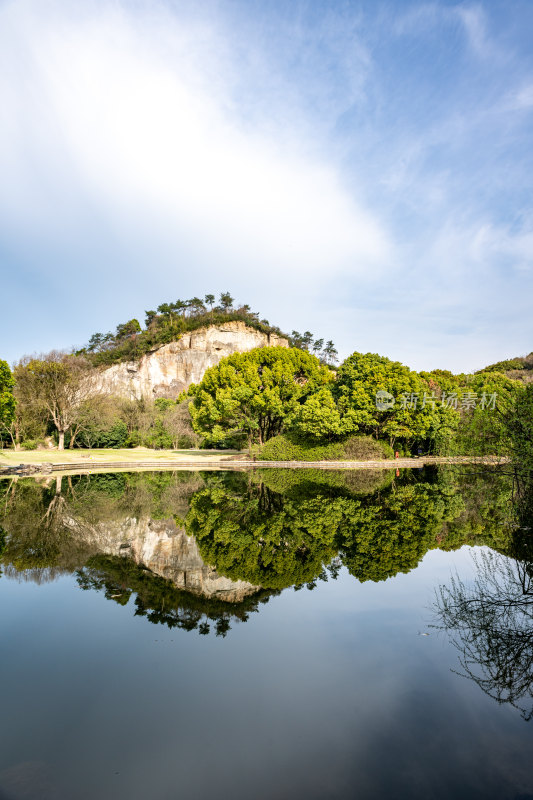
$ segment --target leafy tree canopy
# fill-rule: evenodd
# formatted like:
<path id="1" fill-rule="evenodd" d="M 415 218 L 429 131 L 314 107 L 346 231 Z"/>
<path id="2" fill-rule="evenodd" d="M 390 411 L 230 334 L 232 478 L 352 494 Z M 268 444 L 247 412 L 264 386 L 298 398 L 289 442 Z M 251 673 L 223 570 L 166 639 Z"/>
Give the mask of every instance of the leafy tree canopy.
<path id="1" fill-rule="evenodd" d="M 14 418 L 15 414 L 15 399 L 13 393 L 13 389 L 15 381 L 10 369 L 6 361 L 0 360 L 0 427 L 8 427 Z"/>
<path id="2" fill-rule="evenodd" d="M 372 433 L 378 437 L 388 437 L 392 443 L 397 439 L 424 438 L 439 424 L 438 413 L 434 407 L 428 385 L 414 372 L 400 363 L 376 354 L 354 353 L 344 361 L 338 371 L 336 380 L 332 390 L 339 409 L 344 419 L 344 426 L 352 432 Z M 376 396 L 378 391 L 386 392 L 394 398 L 394 404 L 389 408 L 381 410 L 376 407 Z M 424 391 L 427 396 L 424 403 Z"/>
<path id="3" fill-rule="evenodd" d="M 322 365 L 315 356 L 296 348 L 259 348 L 245 353 L 235 353 L 207 371 L 201 383 L 188 390 L 192 397 L 191 414 L 195 430 L 204 436 L 209 443 L 218 444 L 230 438 L 262 443 L 281 432 L 282 428 L 293 424 L 307 398 L 319 389 L 330 384 L 334 378 L 331 371 Z"/>

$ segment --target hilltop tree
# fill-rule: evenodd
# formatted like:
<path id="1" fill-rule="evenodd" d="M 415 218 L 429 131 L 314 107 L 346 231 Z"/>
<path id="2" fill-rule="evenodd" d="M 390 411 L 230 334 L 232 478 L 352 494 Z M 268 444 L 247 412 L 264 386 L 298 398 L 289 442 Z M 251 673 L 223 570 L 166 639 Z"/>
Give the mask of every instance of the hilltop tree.
<path id="1" fill-rule="evenodd" d="M 225 292 L 220 294 L 220 303 L 224 311 L 228 311 L 233 306 L 234 300 L 229 292 Z"/>
<path id="2" fill-rule="evenodd" d="M 303 349 L 309 351 L 310 348 L 313 342 L 313 336 L 312 332 L 308 331 L 305 331 L 302 337 L 302 345 Z"/>
<path id="3" fill-rule="evenodd" d="M 146 311 L 145 312 L 145 324 L 146 328 L 150 327 L 150 326 L 157 317 L 157 312 L 154 310 L 148 310 Z"/>
<path id="4" fill-rule="evenodd" d="M 206 294 L 204 299 L 205 303 L 205 304 L 209 305 L 211 312 L 215 301 L 215 296 L 212 294 Z"/>
<path id="5" fill-rule="evenodd" d="M 123 324 L 119 324 L 116 329 L 116 339 L 119 341 L 126 338 L 130 337 L 136 334 L 141 332 L 142 328 L 138 320 L 134 318 Z"/>
<path id="6" fill-rule="evenodd" d="M 324 348 L 324 355 L 327 363 L 331 365 L 335 363 L 337 359 L 338 352 L 334 345 L 334 343 L 329 339 Z"/>

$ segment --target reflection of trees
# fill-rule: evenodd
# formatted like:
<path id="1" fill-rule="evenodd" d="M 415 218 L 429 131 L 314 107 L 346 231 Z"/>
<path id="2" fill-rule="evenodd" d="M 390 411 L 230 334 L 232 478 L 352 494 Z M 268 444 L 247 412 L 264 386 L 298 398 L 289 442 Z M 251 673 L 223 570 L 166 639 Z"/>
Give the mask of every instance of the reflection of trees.
<path id="1" fill-rule="evenodd" d="M 78 476 L 42 482 L 26 479 L 0 486 L 0 523 L 6 531 L 4 553 L 0 555 L 6 574 L 21 575 L 40 581 L 85 567 L 98 548 L 98 537 L 84 535 L 99 524 L 98 536 L 105 536 L 107 522 L 115 526 L 128 519 L 174 519 L 180 525 L 185 518 L 187 533 L 195 535 L 203 561 L 231 580 L 243 580 L 272 591 L 290 586 L 314 588 L 316 582 L 337 574 L 341 563 L 359 580 L 378 581 L 415 568 L 428 549 L 439 547 L 453 549 L 465 543 L 488 544 L 508 554 L 509 534 L 503 522 L 512 487 L 506 476 L 464 476 L 452 470 L 424 470 L 409 472 L 397 481 L 392 473 L 309 470 L 300 471 L 271 469 L 252 473 L 121 473 Z M 198 621 L 187 605 L 183 618 L 176 609 L 185 607 L 184 600 L 176 601 L 170 618 L 167 603 L 147 599 L 148 584 L 139 583 L 137 575 L 135 585 L 145 593 L 137 597 L 138 614 L 146 607 L 146 618 L 168 622 L 173 616 L 184 627 Z M 131 577 L 124 584 L 133 593 Z M 96 582 L 105 579 L 91 574 Z"/>
<path id="2" fill-rule="evenodd" d="M 462 497 L 449 490 L 449 486 L 423 482 L 400 486 L 376 498 L 364 499 L 353 502 L 347 523 L 343 528 L 340 549 L 342 561 L 353 575 L 361 581 L 371 580 L 378 581 L 394 576 L 399 572 L 407 573 L 416 567 L 427 551 L 436 545 L 436 540 L 445 522 L 458 516 L 463 510 Z"/>
<path id="3" fill-rule="evenodd" d="M 39 583 L 49 580 L 66 571 L 70 571 L 86 554 L 84 546 L 74 539 L 65 525 L 65 516 L 67 512 L 67 500 L 62 491 L 62 479 L 58 478 L 43 485 L 32 480 L 16 482 L 3 488 L 2 506 L 4 513 L 2 522 L 6 532 L 4 551 L 2 559 L 6 567 L 6 575 L 22 573 Z"/>
<path id="4" fill-rule="evenodd" d="M 125 557 L 99 555 L 89 559 L 88 564 L 77 572 L 77 581 L 81 589 L 103 591 L 106 598 L 125 606 L 135 592 L 135 615 L 146 617 L 152 623 L 165 625 L 171 629 L 177 628 L 189 631 L 197 630 L 202 636 L 214 631 L 216 636 L 226 636 L 233 622 L 246 622 L 250 613 L 257 612 L 261 604 L 267 603 L 273 592 L 260 592 L 238 603 L 231 603 L 211 598 L 207 599 L 178 589 L 169 581 L 153 573 Z"/>
<path id="5" fill-rule="evenodd" d="M 438 545 L 443 526 L 462 514 L 465 506 L 462 496 L 456 492 L 451 475 L 440 476 L 437 480 L 413 480 L 404 484 L 383 485 L 383 476 L 374 476 L 374 485 L 380 488 L 372 494 L 361 492 L 359 486 L 344 473 L 325 475 L 316 470 L 304 470 L 298 483 L 298 473 L 290 472 L 281 476 L 270 469 L 247 484 L 229 484 L 221 477 L 208 481 L 208 487 L 194 496 L 186 523 L 188 532 L 196 537 L 204 560 L 229 577 L 275 588 L 313 582 L 337 554 L 355 577 L 361 580 L 383 580 L 400 572 L 408 572 L 416 566 L 427 550 Z"/>
<path id="6" fill-rule="evenodd" d="M 174 584 L 124 556 L 109 556 L 96 553 L 97 544 L 87 544 L 86 529 L 102 523 L 118 523 L 131 517 L 153 519 L 179 519 L 186 515 L 190 495 L 205 483 L 198 473 L 118 473 L 55 479 L 41 482 L 30 479 L 0 485 L 0 519 L 5 528 L 0 527 L 0 560 L 7 576 L 40 584 L 75 570 L 80 588 L 103 591 L 109 600 L 125 605 L 135 592 L 135 614 L 144 616 L 151 622 L 206 634 L 213 630 L 217 636 L 225 636 L 234 621 L 247 621 L 249 613 L 257 611 L 262 603 L 267 602 L 272 592 L 259 592 L 239 603 L 233 603 L 194 595 L 176 588 Z"/>
<path id="7" fill-rule="evenodd" d="M 439 547 L 446 550 L 454 550 L 466 543 L 473 545 L 488 545 L 499 551 L 507 552 L 510 542 L 510 529 L 515 501 L 513 490 L 513 476 L 498 469 L 492 470 L 488 468 L 465 467 L 460 469 L 453 469 L 449 471 L 455 491 L 463 497 L 464 509 L 458 516 L 445 522 L 438 539 Z"/>
<path id="8" fill-rule="evenodd" d="M 0 526 L 0 565 L 3 553 L 6 547 L 6 543 L 7 535 L 6 531 Z M 2 573 L 1 565 L 0 568 L 0 577 Z"/>
<path id="9" fill-rule="evenodd" d="M 333 499 L 318 495 L 293 500 L 271 491 L 262 482 L 239 487 L 239 491 L 225 485 L 223 479 L 212 479 L 209 487 L 195 494 L 191 501 L 191 507 L 186 519 L 187 532 L 195 536 L 203 560 L 231 579 L 242 580 L 271 589 L 277 589 L 312 581 L 322 573 L 324 564 L 328 564 L 336 554 L 335 535 L 343 514 L 341 505 Z"/>
<path id="10" fill-rule="evenodd" d="M 460 663 L 465 675 L 473 680 L 490 696 L 500 703 L 509 703 L 520 709 L 524 719 L 529 720 L 533 715 L 533 590 L 530 572 L 523 563 L 513 561 L 493 552 L 486 552 L 476 559 L 477 575 L 471 587 L 457 577 L 452 578 L 449 586 L 440 587 L 437 603 L 438 625 L 447 631 L 451 641 L 460 653 Z"/>
<path id="11" fill-rule="evenodd" d="M 446 630 L 452 643 L 458 650 L 463 674 L 477 683 L 480 688 L 499 703 L 509 703 L 518 709 L 525 720 L 529 721 L 533 716 L 533 545 L 531 531 L 533 486 L 518 485 L 518 501 L 516 507 L 516 525 L 507 557 L 493 551 L 483 552 L 478 557 L 474 556 L 477 573 L 472 583 L 467 583 L 456 576 L 451 578 L 449 586 L 440 586 L 435 606 L 437 614 L 436 626 Z"/>

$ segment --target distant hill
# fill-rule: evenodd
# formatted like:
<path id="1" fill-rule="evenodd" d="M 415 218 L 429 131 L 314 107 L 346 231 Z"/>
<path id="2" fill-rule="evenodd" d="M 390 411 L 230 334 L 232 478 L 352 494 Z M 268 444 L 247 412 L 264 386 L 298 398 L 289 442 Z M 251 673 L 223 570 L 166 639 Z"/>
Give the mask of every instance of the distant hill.
<path id="1" fill-rule="evenodd" d="M 500 372 L 504 374 L 509 378 L 521 380 L 526 383 L 533 382 L 533 351 L 529 355 L 522 357 L 517 357 L 492 364 L 477 372 Z"/>

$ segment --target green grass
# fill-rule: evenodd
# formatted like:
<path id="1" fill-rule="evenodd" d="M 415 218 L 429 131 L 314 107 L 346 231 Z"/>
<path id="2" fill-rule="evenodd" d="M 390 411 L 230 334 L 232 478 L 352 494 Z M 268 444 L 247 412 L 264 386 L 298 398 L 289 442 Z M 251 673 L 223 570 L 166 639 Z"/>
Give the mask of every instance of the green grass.
<path id="1" fill-rule="evenodd" d="M 230 455 L 239 454 L 237 450 L 156 450 L 148 448 L 122 449 L 79 449 L 59 451 L 55 449 L 51 450 L 17 451 L 6 449 L 0 451 L 0 465 L 6 465 L 52 463 L 88 463 L 86 464 L 130 462 L 133 464 L 145 461 L 171 460 L 180 461 L 196 461 L 200 463 L 206 460 L 222 459 Z"/>

